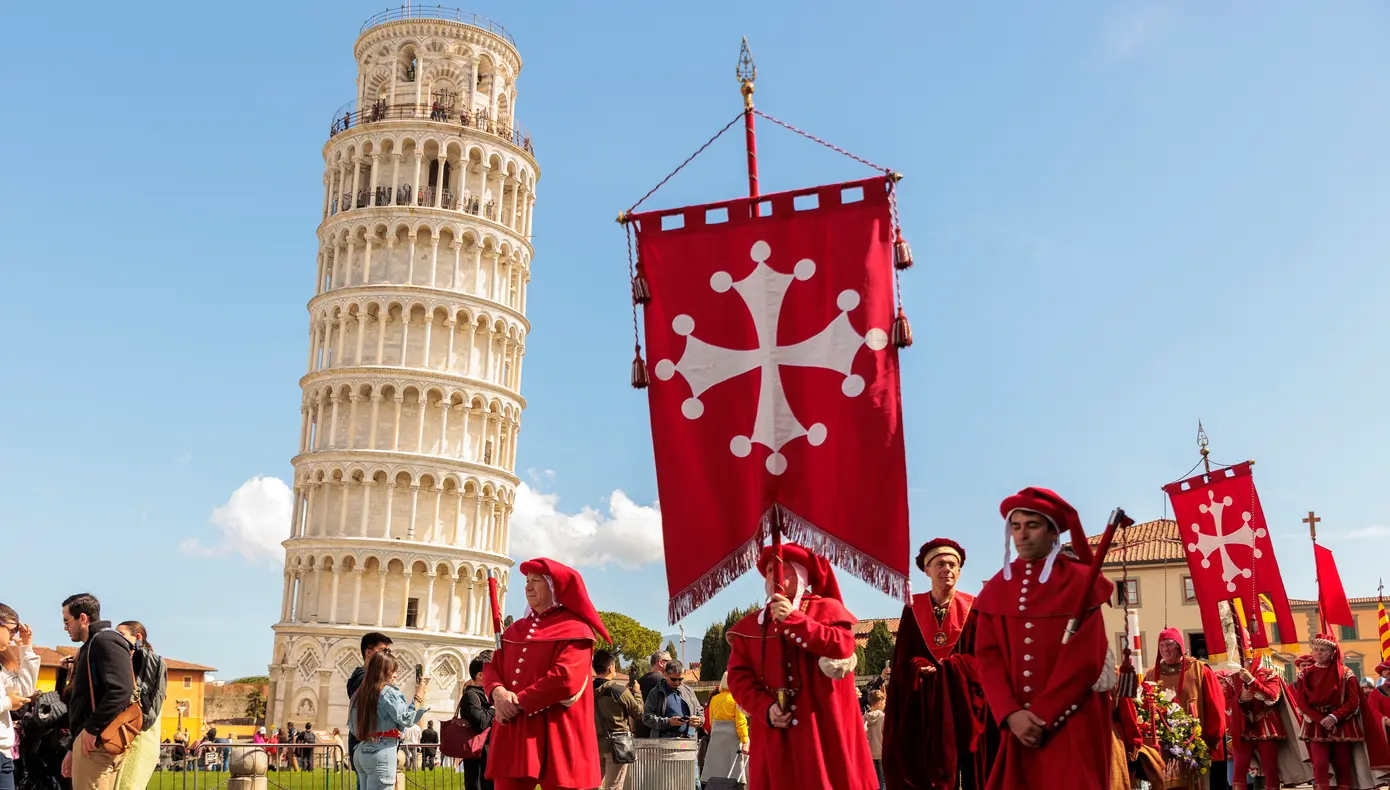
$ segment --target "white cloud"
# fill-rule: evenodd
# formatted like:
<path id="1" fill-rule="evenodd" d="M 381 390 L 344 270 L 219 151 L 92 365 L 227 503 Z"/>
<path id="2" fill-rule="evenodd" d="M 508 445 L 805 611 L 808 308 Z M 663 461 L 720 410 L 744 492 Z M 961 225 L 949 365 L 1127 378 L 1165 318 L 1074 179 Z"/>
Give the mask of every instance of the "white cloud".
<path id="1" fill-rule="evenodd" d="M 1390 538 L 1390 526 L 1382 525 L 1373 525 L 1345 533 L 1344 538 L 1352 540 Z"/>
<path id="2" fill-rule="evenodd" d="M 546 556 L 574 566 L 605 566 L 612 564 L 626 569 L 661 561 L 664 557 L 660 515 L 657 505 L 645 506 L 636 504 L 621 490 L 616 490 L 607 498 L 607 514 L 587 505 L 575 513 L 565 513 L 558 508 L 558 494 L 540 492 L 526 483 L 521 483 L 517 491 L 512 520 L 511 550 L 513 556 L 520 558 Z M 554 473 L 542 473 L 548 479 Z"/>
<path id="3" fill-rule="evenodd" d="M 281 541 L 287 537 L 293 508 L 293 493 L 285 482 L 275 477 L 259 475 L 243 483 L 230 497 L 226 503 L 214 509 L 209 518 L 209 523 L 221 530 L 221 543 L 214 546 L 205 546 L 196 538 L 185 540 L 179 546 L 184 552 L 206 557 L 231 554 L 238 554 L 251 561 L 282 561 L 284 554 Z"/>
<path id="4" fill-rule="evenodd" d="M 1141 6 L 1112 14 L 1106 21 L 1102 35 L 1103 44 L 1107 54 L 1116 59 L 1127 59 L 1137 54 L 1155 41 L 1169 26 L 1170 19 L 1168 13 L 1164 8 L 1152 6 Z"/>

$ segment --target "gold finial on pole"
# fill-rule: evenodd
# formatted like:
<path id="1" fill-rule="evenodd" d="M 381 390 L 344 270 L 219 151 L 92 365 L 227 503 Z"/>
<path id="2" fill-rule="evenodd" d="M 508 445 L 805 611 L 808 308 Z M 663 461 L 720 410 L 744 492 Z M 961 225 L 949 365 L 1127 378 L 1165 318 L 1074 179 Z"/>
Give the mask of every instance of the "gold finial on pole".
<path id="1" fill-rule="evenodd" d="M 736 72 L 736 76 L 740 83 L 746 109 L 751 109 L 753 105 L 752 97 L 754 90 L 754 82 L 756 78 L 756 67 L 746 37 L 743 37 Z"/>
<path id="2" fill-rule="evenodd" d="M 1208 450 L 1209 440 L 1205 432 L 1200 418 L 1197 435 L 1197 441 L 1204 466 L 1205 474 L 1210 475 L 1209 448 Z"/>

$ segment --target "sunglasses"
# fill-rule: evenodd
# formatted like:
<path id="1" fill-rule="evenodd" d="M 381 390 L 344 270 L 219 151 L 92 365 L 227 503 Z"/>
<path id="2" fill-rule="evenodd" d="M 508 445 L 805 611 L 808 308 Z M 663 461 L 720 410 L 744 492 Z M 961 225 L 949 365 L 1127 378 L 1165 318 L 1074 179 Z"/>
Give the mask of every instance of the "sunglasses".
<path id="1" fill-rule="evenodd" d="M 20 629 L 20 624 L 16 622 L 11 623 L 0 623 L 0 627 L 10 632 L 12 636 L 16 635 Z"/>

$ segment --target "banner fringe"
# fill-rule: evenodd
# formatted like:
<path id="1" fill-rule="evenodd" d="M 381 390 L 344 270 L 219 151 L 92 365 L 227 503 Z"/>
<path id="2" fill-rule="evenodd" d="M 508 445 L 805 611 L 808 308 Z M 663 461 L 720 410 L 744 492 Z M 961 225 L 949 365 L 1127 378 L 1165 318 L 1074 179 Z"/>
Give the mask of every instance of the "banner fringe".
<path id="1" fill-rule="evenodd" d="M 761 548 L 770 542 L 773 513 L 777 511 L 781 517 L 783 542 L 797 543 L 826 559 L 838 568 L 895 599 L 911 603 L 911 590 L 908 576 L 895 570 L 844 541 L 826 532 L 780 504 L 774 503 L 763 516 L 753 536 L 698 579 L 671 598 L 668 607 L 669 622 L 673 624 L 689 615 L 742 575 L 755 567 Z"/>

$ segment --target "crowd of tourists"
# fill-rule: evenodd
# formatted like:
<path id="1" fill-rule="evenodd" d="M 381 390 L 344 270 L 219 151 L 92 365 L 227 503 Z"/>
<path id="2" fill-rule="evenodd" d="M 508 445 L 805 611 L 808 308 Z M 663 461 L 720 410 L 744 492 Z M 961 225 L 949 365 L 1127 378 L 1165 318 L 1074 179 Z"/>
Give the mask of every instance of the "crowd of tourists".
<path id="1" fill-rule="evenodd" d="M 144 790 L 160 759 L 158 728 L 166 687 L 166 666 L 149 641 L 145 625 L 133 620 L 114 625 L 101 617 L 101 605 L 95 596 L 83 592 L 62 601 L 62 625 L 72 641 L 81 644 L 75 655 L 64 657 L 58 669 L 55 691 L 39 692 L 37 687 L 40 659 L 33 647 L 32 630 L 12 607 L 0 604 L 0 722 L 0 790 L 26 788 L 38 790 Z"/>

